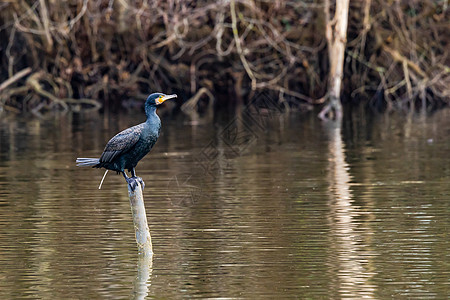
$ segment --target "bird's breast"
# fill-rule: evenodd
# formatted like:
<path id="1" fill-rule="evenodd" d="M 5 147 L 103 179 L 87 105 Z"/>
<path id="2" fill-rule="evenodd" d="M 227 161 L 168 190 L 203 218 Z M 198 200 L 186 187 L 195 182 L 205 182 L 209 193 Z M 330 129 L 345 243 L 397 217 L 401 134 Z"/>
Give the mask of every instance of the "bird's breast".
<path id="1" fill-rule="evenodd" d="M 146 130 L 142 136 L 146 141 L 148 141 L 153 142 L 157 140 L 159 136 L 159 130 L 160 126 L 152 126 Z"/>
<path id="2" fill-rule="evenodd" d="M 150 151 L 153 146 L 156 142 L 159 136 L 159 126 L 148 126 L 142 133 L 140 143 L 141 141 L 141 145 L 145 150 L 146 152 Z"/>

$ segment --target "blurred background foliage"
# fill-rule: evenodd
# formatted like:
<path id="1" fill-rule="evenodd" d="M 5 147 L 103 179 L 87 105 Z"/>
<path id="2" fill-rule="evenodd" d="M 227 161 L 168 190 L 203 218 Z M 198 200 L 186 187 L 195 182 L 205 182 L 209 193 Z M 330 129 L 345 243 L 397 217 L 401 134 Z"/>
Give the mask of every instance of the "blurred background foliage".
<path id="1" fill-rule="evenodd" d="M 328 62 L 324 18 L 324 6 L 322 1 L 210 0 L 129 1 L 125 0 L 39 0 L 35 1 L 7 0 L 0 3 L 0 109 L 14 112 L 56 110 L 75 110 L 97 108 L 101 106 L 123 106 L 145 98 L 152 91 L 176 92 L 193 109 L 209 99 L 225 105 L 242 103 L 258 90 L 272 91 L 285 107 L 303 109 L 322 103 L 327 90 Z M 367 98 L 374 106 L 409 108 L 417 106 L 444 105 L 450 102 L 450 70 L 449 63 L 450 17 L 447 0 L 404 1 L 384 0 L 350 1 L 348 36 L 344 69 L 343 96 L 344 101 L 355 103 Z"/>

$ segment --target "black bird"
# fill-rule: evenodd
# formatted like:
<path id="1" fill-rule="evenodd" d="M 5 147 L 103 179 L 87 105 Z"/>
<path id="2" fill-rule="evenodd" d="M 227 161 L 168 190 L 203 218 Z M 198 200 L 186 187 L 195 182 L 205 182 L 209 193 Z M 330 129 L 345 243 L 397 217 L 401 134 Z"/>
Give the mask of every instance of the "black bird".
<path id="1" fill-rule="evenodd" d="M 140 124 L 127 129 L 115 135 L 107 144 L 100 158 L 77 158 L 76 162 L 78 166 L 91 166 L 95 168 L 105 168 L 106 171 L 100 184 L 99 190 L 108 170 L 116 171 L 119 175 L 121 172 L 133 191 L 140 182 L 143 188 L 145 186 L 142 178 L 136 176 L 135 169 L 137 164 L 152 148 L 156 142 L 160 133 L 161 123 L 160 119 L 156 113 L 156 107 L 168 99 L 176 98 L 178 95 L 167 95 L 160 93 L 153 93 L 147 99 L 145 103 L 145 111 L 147 118 L 146 122 Z M 131 178 L 124 172 L 125 168 L 131 173 Z"/>

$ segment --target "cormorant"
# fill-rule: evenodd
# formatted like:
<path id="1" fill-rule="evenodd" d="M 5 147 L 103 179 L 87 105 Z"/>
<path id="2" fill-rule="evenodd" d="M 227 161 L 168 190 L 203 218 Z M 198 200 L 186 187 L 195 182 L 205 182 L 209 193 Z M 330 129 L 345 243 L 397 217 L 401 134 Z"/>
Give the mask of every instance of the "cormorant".
<path id="1" fill-rule="evenodd" d="M 105 168 L 106 171 L 100 184 L 99 190 L 108 170 L 116 171 L 119 175 L 121 172 L 133 191 L 137 186 L 137 182 L 141 183 L 142 187 L 146 186 L 141 178 L 136 176 L 135 169 L 137 164 L 152 148 L 156 142 L 160 133 L 161 123 L 160 119 L 156 113 L 156 107 L 168 99 L 176 98 L 178 95 L 167 95 L 160 93 L 153 93 L 147 99 L 145 103 L 145 111 L 147 118 L 146 122 L 140 124 L 127 129 L 115 135 L 107 144 L 100 158 L 77 158 L 76 162 L 78 166 L 91 166 L 95 168 Z M 131 178 L 124 172 L 125 168 L 131 173 Z"/>

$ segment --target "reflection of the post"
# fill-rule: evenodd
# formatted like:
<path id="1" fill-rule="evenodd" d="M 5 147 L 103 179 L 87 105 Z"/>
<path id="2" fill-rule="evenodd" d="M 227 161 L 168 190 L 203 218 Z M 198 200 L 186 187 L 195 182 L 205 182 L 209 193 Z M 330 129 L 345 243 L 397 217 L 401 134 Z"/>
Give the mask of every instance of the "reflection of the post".
<path id="1" fill-rule="evenodd" d="M 351 176 L 349 172 L 349 166 L 345 160 L 345 146 L 342 140 L 340 124 L 329 122 L 326 129 L 329 136 L 328 159 L 329 163 L 328 170 L 329 192 L 330 201 L 329 199 L 330 212 L 329 216 L 330 230 L 330 247 L 332 251 L 330 258 L 331 275 L 334 280 L 331 288 L 343 299 L 349 298 L 362 299 L 370 299 L 374 298 L 374 293 L 377 287 L 369 282 L 374 273 L 369 270 L 370 259 L 371 255 L 365 250 L 368 246 L 364 244 L 365 236 L 371 232 L 363 232 L 369 228 L 358 228 L 358 219 L 354 219 L 360 215 L 357 207 L 353 203 L 353 196 L 350 187 Z"/>
<path id="2" fill-rule="evenodd" d="M 137 274 L 134 281 L 133 291 L 133 295 L 132 299 L 141 300 L 146 298 L 149 292 L 149 288 L 151 285 L 151 279 L 150 277 L 153 271 L 152 267 L 153 263 L 153 255 L 139 255 L 137 267 Z"/>

